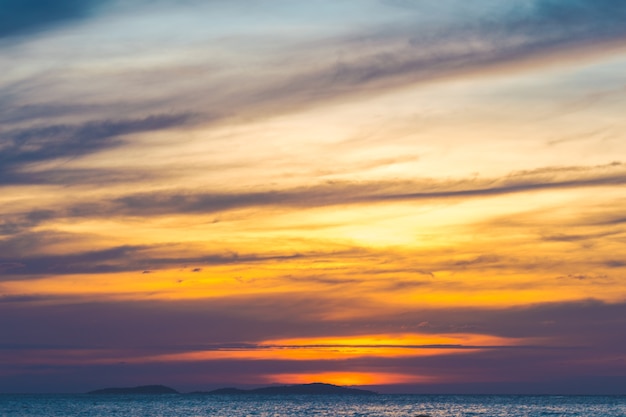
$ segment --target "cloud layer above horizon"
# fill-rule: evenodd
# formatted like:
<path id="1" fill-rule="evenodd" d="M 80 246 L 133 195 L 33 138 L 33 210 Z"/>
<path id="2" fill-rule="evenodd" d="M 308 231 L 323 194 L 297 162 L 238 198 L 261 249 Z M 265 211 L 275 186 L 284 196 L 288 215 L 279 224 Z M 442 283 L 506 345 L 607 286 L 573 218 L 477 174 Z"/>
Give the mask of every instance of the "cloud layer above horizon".
<path id="1" fill-rule="evenodd" d="M 618 0 L 549 0 L 479 1 L 362 0 L 301 2 L 270 0 L 102 0 L 76 1 L 0 0 L 0 235 L 0 392 L 85 391 L 107 385 L 163 383 L 190 390 L 232 385 L 315 382 L 372 386 L 383 392 L 475 392 L 614 393 L 626 377 L 626 353 L 623 333 L 626 304 L 626 120 L 626 4 Z"/>

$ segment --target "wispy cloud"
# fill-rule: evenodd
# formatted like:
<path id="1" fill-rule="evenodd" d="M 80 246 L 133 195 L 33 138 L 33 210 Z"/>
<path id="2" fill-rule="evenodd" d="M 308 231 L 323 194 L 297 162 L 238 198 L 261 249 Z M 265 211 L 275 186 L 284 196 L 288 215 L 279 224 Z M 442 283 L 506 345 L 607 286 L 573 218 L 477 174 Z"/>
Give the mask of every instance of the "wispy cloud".
<path id="1" fill-rule="evenodd" d="M 23 231 L 28 230 L 56 216 L 53 210 L 36 210 L 31 212 L 8 215 L 4 215 L 2 220 L 0 220 L 0 236 L 5 235 L 15 235 Z"/>
<path id="2" fill-rule="evenodd" d="M 142 217 L 176 215 L 210 214 L 236 210 L 272 207 L 281 208 L 312 208 L 334 206 L 381 204 L 392 202 L 430 201 L 463 201 L 481 198 L 490 198 L 522 193 L 605 187 L 618 187 L 626 183 L 626 177 L 619 162 L 607 165 L 587 167 L 553 167 L 513 173 L 499 178 L 444 180 L 427 179 L 411 181 L 346 182 L 336 181 L 296 188 L 258 191 L 206 192 L 191 190 L 186 192 L 176 191 L 165 191 L 138 193 L 102 198 L 88 203 L 58 204 L 54 207 L 14 213 L 6 212 L 0 222 L 0 234 L 15 235 L 60 219 L 115 217 Z M 45 183 L 55 179 L 82 177 L 89 179 L 93 175 L 105 175 L 104 180 L 107 184 L 115 183 L 116 173 L 87 170 L 70 171 L 66 173 L 60 172 L 19 173 L 15 174 L 20 180 L 39 178 Z M 48 154 L 44 144 L 36 149 L 25 151 L 24 159 L 59 158 L 77 152 L 89 152 L 100 146 L 112 146 L 107 137 L 103 142 L 75 150 L 68 144 L 57 148 L 58 152 Z M 569 241 L 608 236 L 607 231 L 578 236 L 571 234 L 547 234 L 542 238 L 547 241 Z M 149 174 L 140 171 L 120 173 L 120 181 L 138 180 Z M 588 224 L 623 224 L 621 216 L 607 219 L 588 219 Z M 16 150 L 16 160 L 7 159 L 7 167 L 12 167 L 22 155 Z M 5 181 L 18 180 L 10 174 L 3 177 Z"/>
<path id="3" fill-rule="evenodd" d="M 257 96 L 278 101 L 285 99 L 301 104 L 345 96 L 371 94 L 373 89 L 382 89 L 465 74 L 489 73 L 498 68 L 512 70 L 534 64 L 554 61 L 554 55 L 566 56 L 574 51 L 594 47 L 596 53 L 603 43 L 609 49 L 626 37 L 626 31 L 622 24 L 626 11 L 622 3 L 614 0 L 593 1 L 589 0 L 566 1 L 538 0 L 522 4 L 509 4 L 485 8 L 485 14 L 477 13 L 474 20 L 437 20 L 439 16 L 424 2 L 394 2 L 415 11 L 415 21 L 389 27 L 381 26 L 377 29 L 335 39 L 337 61 L 329 62 L 312 70 L 303 69 L 293 74 L 288 82 L 274 84 L 264 92 L 258 92 Z M 423 22 L 423 16 L 432 13 L 433 21 Z M 457 1 L 448 1 L 450 7 L 461 7 Z"/>
<path id="4" fill-rule="evenodd" d="M 0 133 L 0 147 L 2 151 L 0 158 L 0 182 L 7 184 L 20 183 L 20 180 L 27 182 L 28 176 L 21 177 L 21 172 L 34 164 L 49 161 L 62 161 L 82 156 L 109 148 L 120 146 L 123 142 L 123 136 L 135 133 L 165 129 L 182 125 L 189 120 L 189 115 L 156 115 L 140 119 L 136 119 L 90 122 L 78 125 L 52 125 L 7 131 Z"/>
<path id="5" fill-rule="evenodd" d="M 427 180 L 362 183 L 334 182 L 314 186 L 283 190 L 273 190 L 248 193 L 198 193 L 162 192 L 123 196 L 100 204 L 77 206 L 69 209 L 67 215 L 99 216 L 114 213 L 122 215 L 137 216 L 163 215 L 173 213 L 212 213 L 221 211 L 265 206 L 306 207 L 400 201 L 480 198 L 527 192 L 592 187 L 619 186 L 626 183 L 626 176 L 617 164 L 616 172 L 608 174 L 602 173 L 594 174 L 592 169 L 585 175 L 578 175 L 577 168 L 559 170 L 561 175 L 565 174 L 568 179 L 560 179 L 555 175 L 550 178 L 539 176 L 535 172 L 508 176 L 503 178 L 448 181 Z M 600 172 L 607 167 L 602 166 Z"/>
<path id="6" fill-rule="evenodd" d="M 234 264 L 241 265 L 264 262 L 292 260 L 306 257 L 306 255 L 297 253 L 287 254 L 205 254 L 192 257 L 178 257 L 164 258 L 149 252 L 164 248 L 157 246 L 153 247 L 143 246 L 122 246 L 105 249 L 61 255 L 35 255 L 20 257 L 4 258 L 0 257 L 0 264 L 5 265 L 3 269 L 5 278 L 15 275 L 66 274 L 109 273 L 127 271 L 144 271 L 148 268 L 162 267 L 164 268 L 181 267 L 188 264 L 208 266 L 209 265 L 229 265 Z"/>

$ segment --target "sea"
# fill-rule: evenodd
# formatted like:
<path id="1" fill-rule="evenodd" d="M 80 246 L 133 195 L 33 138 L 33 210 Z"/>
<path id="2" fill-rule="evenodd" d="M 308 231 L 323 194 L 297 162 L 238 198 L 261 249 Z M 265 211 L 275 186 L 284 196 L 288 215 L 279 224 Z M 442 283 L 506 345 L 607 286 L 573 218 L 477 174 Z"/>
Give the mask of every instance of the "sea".
<path id="1" fill-rule="evenodd" d="M 362 396 L 340 395 L 178 395 L 11 395 L 0 394 L 0 417 L 111 417 L 115 416 L 126 417 L 290 417 L 306 416 L 311 417 L 474 417 L 478 416 L 493 417 L 626 417 L 626 396 L 551 396 L 429 395 L 382 395 Z"/>

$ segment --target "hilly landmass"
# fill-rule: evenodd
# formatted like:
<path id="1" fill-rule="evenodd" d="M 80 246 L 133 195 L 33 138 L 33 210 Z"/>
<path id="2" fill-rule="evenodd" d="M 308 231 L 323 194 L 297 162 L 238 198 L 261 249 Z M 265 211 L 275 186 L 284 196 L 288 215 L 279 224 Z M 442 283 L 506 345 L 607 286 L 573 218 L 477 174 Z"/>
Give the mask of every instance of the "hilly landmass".
<path id="1" fill-rule="evenodd" d="M 206 392 L 195 392 L 192 394 L 227 395 L 257 394 L 272 395 L 318 395 L 322 394 L 359 395 L 373 395 L 377 394 L 376 392 L 360 389 L 343 387 L 335 385 L 322 383 L 313 383 L 308 384 L 281 386 L 276 386 L 245 390 L 236 388 L 224 388 Z"/>
<path id="2" fill-rule="evenodd" d="M 331 394 L 336 395 L 373 395 L 377 394 L 376 392 L 360 389 L 344 387 L 330 384 L 319 383 L 297 385 L 275 386 L 252 389 L 224 388 L 211 391 L 197 391 L 189 394 L 202 395 L 243 395 L 247 394 L 264 395 L 327 395 Z M 172 388 L 162 385 L 145 385 L 147 386 L 129 387 L 121 388 L 117 387 L 100 389 L 88 392 L 88 394 L 104 395 L 108 394 L 113 395 L 130 395 L 143 394 L 147 395 L 162 394 L 181 394 Z"/>

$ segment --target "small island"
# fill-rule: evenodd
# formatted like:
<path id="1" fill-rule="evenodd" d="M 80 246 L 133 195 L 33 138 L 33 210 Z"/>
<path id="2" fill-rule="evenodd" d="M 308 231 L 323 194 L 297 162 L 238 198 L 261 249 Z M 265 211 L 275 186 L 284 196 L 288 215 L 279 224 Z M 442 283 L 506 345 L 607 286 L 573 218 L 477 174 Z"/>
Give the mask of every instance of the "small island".
<path id="1" fill-rule="evenodd" d="M 188 393 L 192 395 L 376 395 L 376 392 L 362 389 L 352 388 L 323 383 L 312 383 L 296 385 L 274 386 L 252 389 L 226 388 L 217 389 L 212 391 L 199 391 Z M 100 395 L 133 395 L 182 394 L 175 389 L 162 385 L 146 385 L 144 386 L 121 388 L 117 387 L 113 388 L 106 388 L 88 392 L 87 394 Z"/>
<path id="2" fill-rule="evenodd" d="M 360 389 L 344 387 L 325 383 L 312 383 L 308 384 L 281 386 L 273 386 L 247 390 L 235 388 L 224 388 L 206 392 L 194 392 L 191 394 L 220 395 L 242 395 L 246 394 L 263 395 L 376 395 L 377 393 L 372 391 Z"/>
<path id="3" fill-rule="evenodd" d="M 145 385 L 147 386 L 142 386 L 127 388 L 108 388 L 91 391 L 86 394 L 104 395 L 106 394 L 113 395 L 123 395 L 138 394 L 153 395 L 160 394 L 158 395 L 167 394 L 179 394 L 179 392 L 172 388 L 162 385 Z"/>

